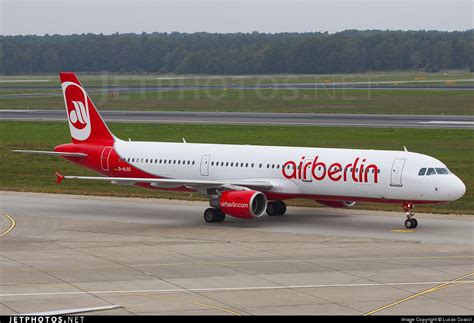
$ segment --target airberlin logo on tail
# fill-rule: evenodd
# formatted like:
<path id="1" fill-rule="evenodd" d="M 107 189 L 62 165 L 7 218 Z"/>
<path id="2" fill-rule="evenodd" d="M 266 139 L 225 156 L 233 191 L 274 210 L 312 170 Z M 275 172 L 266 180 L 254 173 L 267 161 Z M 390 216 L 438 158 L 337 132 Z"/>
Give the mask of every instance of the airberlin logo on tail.
<path id="1" fill-rule="evenodd" d="M 78 84 L 71 82 L 64 82 L 62 85 L 63 93 L 67 110 L 69 124 L 71 135 L 74 139 L 81 141 L 86 140 L 90 136 L 91 130 L 90 117 L 88 105 L 88 99 L 84 90 Z"/>
<path id="2" fill-rule="evenodd" d="M 319 156 L 317 156 L 313 159 L 310 159 L 303 156 L 299 162 L 295 161 L 289 161 L 285 162 L 282 168 L 282 175 L 288 179 L 299 179 L 303 181 L 313 181 L 311 180 L 321 181 L 327 178 L 335 182 L 342 181 L 346 182 L 349 181 L 361 183 L 370 183 L 368 182 L 378 183 L 378 179 L 379 167 L 374 164 L 366 164 L 367 160 L 362 158 L 357 157 L 353 162 L 345 165 L 337 162 L 329 164 L 319 160 Z"/>

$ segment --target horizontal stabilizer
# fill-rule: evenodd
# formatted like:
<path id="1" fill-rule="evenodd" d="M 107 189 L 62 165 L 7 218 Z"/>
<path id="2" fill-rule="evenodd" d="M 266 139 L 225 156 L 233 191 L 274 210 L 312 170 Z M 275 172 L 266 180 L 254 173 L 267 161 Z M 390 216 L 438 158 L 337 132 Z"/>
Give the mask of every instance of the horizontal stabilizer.
<path id="1" fill-rule="evenodd" d="M 88 155 L 84 153 L 65 152 L 45 151 L 25 150 L 12 150 L 13 152 L 22 153 L 32 154 L 47 155 L 58 156 L 77 157 L 85 157 Z"/>

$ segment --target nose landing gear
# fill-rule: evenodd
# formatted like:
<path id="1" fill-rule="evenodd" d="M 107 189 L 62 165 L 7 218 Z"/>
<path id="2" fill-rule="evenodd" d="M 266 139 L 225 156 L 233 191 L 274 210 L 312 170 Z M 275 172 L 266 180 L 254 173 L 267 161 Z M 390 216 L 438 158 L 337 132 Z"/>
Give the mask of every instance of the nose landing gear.
<path id="1" fill-rule="evenodd" d="M 404 203 L 403 206 L 404 210 L 406 213 L 407 220 L 405 222 L 405 227 L 408 229 L 412 229 L 417 227 L 418 223 L 416 219 L 414 218 L 414 214 L 412 211 L 414 207 L 414 204 L 412 203 Z"/>

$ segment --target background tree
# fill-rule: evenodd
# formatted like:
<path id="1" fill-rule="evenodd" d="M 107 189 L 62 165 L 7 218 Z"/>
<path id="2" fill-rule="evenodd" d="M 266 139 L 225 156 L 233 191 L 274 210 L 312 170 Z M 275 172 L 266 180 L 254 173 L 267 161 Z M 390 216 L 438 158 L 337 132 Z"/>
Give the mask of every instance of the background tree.
<path id="1" fill-rule="evenodd" d="M 154 33 L 105 35 L 101 34 L 26 36 L 0 36 L 0 74 L 56 73 L 61 70 L 71 70 L 81 72 L 164 73 L 229 74 L 309 73 L 351 73 L 372 71 L 416 70 L 435 71 L 442 69 L 474 69 L 474 30 L 460 32 L 348 30 L 332 34 L 315 32 L 307 33 L 286 33 L 268 34 L 255 32 L 222 34 L 208 33 Z"/>

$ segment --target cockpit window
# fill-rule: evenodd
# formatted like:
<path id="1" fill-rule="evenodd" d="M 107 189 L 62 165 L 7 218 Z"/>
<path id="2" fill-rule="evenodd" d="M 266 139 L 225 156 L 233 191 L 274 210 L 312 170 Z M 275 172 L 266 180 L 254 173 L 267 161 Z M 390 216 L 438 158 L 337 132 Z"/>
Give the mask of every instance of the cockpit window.
<path id="1" fill-rule="evenodd" d="M 444 168 L 436 168 L 436 170 L 437 174 L 444 175 L 448 175 L 449 173 L 448 169 Z"/>
<path id="2" fill-rule="evenodd" d="M 426 168 L 421 168 L 418 175 L 420 176 L 424 176 L 426 172 Z"/>
<path id="3" fill-rule="evenodd" d="M 431 175 L 435 175 L 436 173 L 435 169 L 433 168 L 428 168 L 426 175 L 428 176 Z"/>

